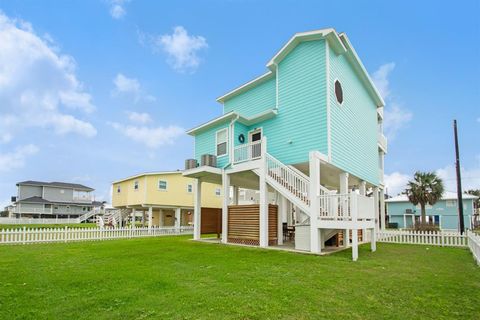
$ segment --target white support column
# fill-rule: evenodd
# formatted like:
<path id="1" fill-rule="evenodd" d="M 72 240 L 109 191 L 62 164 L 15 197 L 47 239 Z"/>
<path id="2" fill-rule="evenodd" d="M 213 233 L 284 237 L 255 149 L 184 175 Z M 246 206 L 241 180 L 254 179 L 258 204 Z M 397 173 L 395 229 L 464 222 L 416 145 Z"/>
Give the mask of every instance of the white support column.
<path id="1" fill-rule="evenodd" d="M 176 208 L 175 211 L 175 226 L 176 228 L 180 228 L 181 224 L 181 208 Z"/>
<path id="2" fill-rule="evenodd" d="M 230 187 L 230 176 L 223 169 L 222 176 L 223 193 L 222 212 L 222 235 L 221 242 L 226 244 L 228 240 L 228 207 L 229 203 Z"/>
<path id="3" fill-rule="evenodd" d="M 343 195 L 349 194 L 348 188 L 349 178 L 349 173 L 345 172 L 343 172 L 339 174 L 339 193 Z M 345 232 L 346 236 L 344 242 L 344 246 L 346 247 L 350 245 L 349 234 L 349 229 L 346 229 Z M 342 210 L 343 212 L 347 212 L 349 208 L 343 208 L 346 205 L 345 202 L 341 202 Z"/>
<path id="4" fill-rule="evenodd" d="M 194 182 L 194 240 L 199 240 L 201 237 L 201 187 L 202 183 L 200 179 L 195 179 Z"/>
<path id="5" fill-rule="evenodd" d="M 385 230 L 386 226 L 385 227 L 386 222 L 385 203 L 385 196 L 384 189 L 380 189 L 380 211 L 381 226 L 381 230 Z"/>
<path id="6" fill-rule="evenodd" d="M 371 251 L 374 252 L 376 251 L 376 233 L 375 228 L 371 228 L 373 229 L 370 229 L 371 233 Z"/>
<path id="7" fill-rule="evenodd" d="M 284 206 L 285 204 L 283 200 L 284 198 L 281 194 L 277 192 L 277 203 L 278 207 L 277 216 L 277 237 L 278 239 L 277 244 L 282 246 L 283 242 L 283 218 L 284 214 L 283 213 L 285 209 Z"/>
<path id="8" fill-rule="evenodd" d="M 310 186 L 309 187 L 310 209 L 310 251 L 313 253 L 321 253 L 321 238 L 320 231 L 318 227 L 319 203 L 318 198 L 320 190 L 320 159 L 315 156 L 315 152 L 310 152 L 309 157 Z"/>
<path id="9" fill-rule="evenodd" d="M 360 195 L 364 195 L 365 197 L 366 193 L 366 183 L 365 181 L 361 181 L 359 187 L 359 191 Z"/>
<path id="10" fill-rule="evenodd" d="M 259 185 L 259 227 L 260 231 L 259 238 L 259 243 L 260 247 L 268 247 L 268 236 L 269 238 L 268 229 L 268 213 L 269 209 L 268 196 L 268 187 L 266 181 L 266 147 L 267 141 L 266 137 L 263 137 L 262 140 L 261 148 L 262 164 L 260 168 Z"/>
<path id="11" fill-rule="evenodd" d="M 352 229 L 352 259 L 353 261 L 357 261 L 358 257 L 358 229 Z"/>
<path id="12" fill-rule="evenodd" d="M 239 188 L 237 186 L 233 186 L 232 189 L 233 189 L 233 193 L 232 204 L 234 205 L 238 205 L 239 201 Z"/>
<path id="13" fill-rule="evenodd" d="M 134 227 L 136 218 L 136 213 L 135 209 L 132 209 L 131 225 L 132 229 Z"/>
<path id="14" fill-rule="evenodd" d="M 373 191 L 373 195 L 375 207 L 375 217 L 376 229 L 377 231 L 380 230 L 379 225 L 379 220 L 380 222 L 379 215 L 379 189 L 378 187 L 374 187 Z"/>
<path id="15" fill-rule="evenodd" d="M 152 225 L 152 223 L 153 209 L 154 208 L 150 207 L 148 209 L 148 228 L 151 229 Z"/>

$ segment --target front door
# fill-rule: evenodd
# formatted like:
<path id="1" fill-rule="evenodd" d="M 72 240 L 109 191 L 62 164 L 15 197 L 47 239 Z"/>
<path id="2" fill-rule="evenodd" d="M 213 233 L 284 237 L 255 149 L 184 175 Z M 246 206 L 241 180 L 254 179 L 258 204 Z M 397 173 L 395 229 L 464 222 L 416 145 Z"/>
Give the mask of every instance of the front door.
<path id="1" fill-rule="evenodd" d="M 251 157 L 252 159 L 261 157 L 261 144 L 259 143 L 254 143 L 261 141 L 262 137 L 262 133 L 261 129 L 258 129 L 251 132 L 250 131 L 249 137 L 249 141 L 251 145 Z"/>

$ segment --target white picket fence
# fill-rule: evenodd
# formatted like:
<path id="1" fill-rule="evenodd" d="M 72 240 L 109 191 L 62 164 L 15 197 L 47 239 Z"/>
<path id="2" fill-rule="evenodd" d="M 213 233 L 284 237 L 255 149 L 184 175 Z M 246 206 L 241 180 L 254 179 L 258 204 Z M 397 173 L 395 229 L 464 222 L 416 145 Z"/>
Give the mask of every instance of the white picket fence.
<path id="1" fill-rule="evenodd" d="M 152 237 L 170 235 L 184 235 L 193 233 L 193 227 L 189 226 L 183 226 L 181 227 L 143 227 L 139 228 L 135 227 L 115 228 L 71 228 L 67 227 L 61 228 L 28 228 L 26 227 L 14 229 L 6 229 L 0 230 L 0 244 L 18 244 L 41 243 L 63 242 L 82 241 L 101 240 L 122 239 L 145 237 Z"/>
<path id="2" fill-rule="evenodd" d="M 0 224 L 55 224 L 77 224 L 81 222 L 79 218 L 14 218 L 0 217 Z"/>
<path id="3" fill-rule="evenodd" d="M 480 266 L 480 235 L 467 231 L 468 245 L 468 246 L 474 257 L 474 258 L 479 266 Z"/>
<path id="4" fill-rule="evenodd" d="M 441 231 L 426 231 L 404 230 L 386 230 L 377 232 L 377 241 L 380 242 L 394 243 L 413 244 L 433 245 L 440 246 L 467 247 L 467 237 L 465 234 L 461 234 L 457 232 Z"/>

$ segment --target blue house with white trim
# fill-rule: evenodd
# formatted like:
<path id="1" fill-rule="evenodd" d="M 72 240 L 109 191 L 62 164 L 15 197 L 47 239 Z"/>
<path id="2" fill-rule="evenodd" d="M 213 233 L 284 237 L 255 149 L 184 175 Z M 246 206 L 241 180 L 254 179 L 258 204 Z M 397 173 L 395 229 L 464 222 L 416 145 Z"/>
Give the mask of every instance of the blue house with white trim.
<path id="1" fill-rule="evenodd" d="M 441 230 L 452 230 L 459 231 L 458 206 L 458 201 L 457 194 L 452 192 L 445 192 L 440 200 L 432 206 L 427 204 L 426 209 L 426 216 L 427 222 L 437 225 Z M 416 206 L 411 203 L 406 195 L 400 195 L 386 200 L 388 218 L 390 223 L 397 223 L 399 228 L 412 228 L 421 221 L 421 210 L 419 205 Z M 475 213 L 474 202 L 478 197 L 468 194 L 462 194 L 464 217 L 464 222 L 465 228 L 471 228 L 472 224 L 472 219 Z"/>
<path id="2" fill-rule="evenodd" d="M 383 170 L 384 155 L 387 151 L 387 142 L 382 130 L 384 102 L 345 33 L 339 33 L 333 29 L 324 29 L 295 34 L 267 63 L 267 72 L 216 99 L 223 107 L 223 114 L 188 131 L 195 140 L 194 158 L 188 159 L 184 175 L 196 179 L 196 197 L 200 198 L 202 181 L 222 184 L 226 195 L 222 215 L 222 242 L 252 244 L 264 247 L 283 244 L 286 230 L 294 229 L 295 249 L 320 253 L 331 238 L 362 230 L 363 234 L 385 226 Z M 238 188 L 260 190 L 259 216 L 249 217 L 258 221 L 247 228 L 236 224 L 249 215 L 238 206 Z M 201 212 L 199 205 L 195 213 L 195 239 L 200 239 Z M 353 258 L 356 259 L 358 237 L 352 236 Z M 268 203 L 268 191 L 277 194 L 275 203 Z M 277 210 L 273 217 L 269 215 L 269 210 Z M 240 213 L 234 220 L 232 210 Z"/>

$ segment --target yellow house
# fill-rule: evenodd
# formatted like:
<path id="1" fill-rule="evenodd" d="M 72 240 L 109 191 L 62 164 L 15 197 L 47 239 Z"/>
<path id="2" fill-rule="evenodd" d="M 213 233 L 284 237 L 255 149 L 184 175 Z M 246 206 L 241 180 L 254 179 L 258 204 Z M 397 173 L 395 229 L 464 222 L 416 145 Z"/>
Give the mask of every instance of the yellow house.
<path id="1" fill-rule="evenodd" d="M 144 220 L 147 213 L 149 226 L 187 226 L 193 224 L 194 193 L 195 183 L 194 179 L 182 176 L 182 171 L 167 171 L 165 172 L 156 172 L 140 174 L 112 182 L 112 205 L 116 208 L 131 212 L 132 216 L 138 215 L 139 211 L 143 213 Z M 202 208 L 221 208 L 223 192 L 219 185 L 208 183 L 202 184 L 201 204 Z"/>

